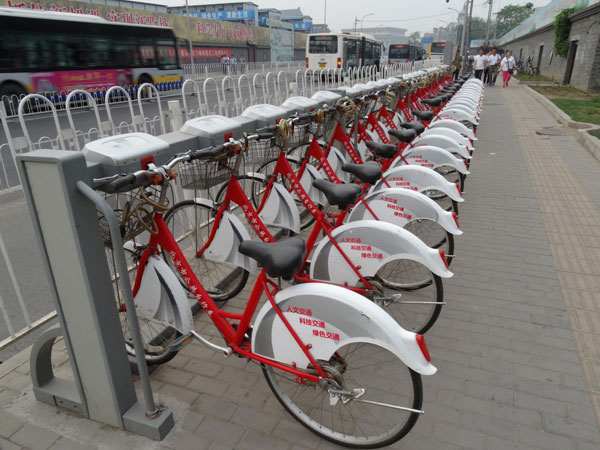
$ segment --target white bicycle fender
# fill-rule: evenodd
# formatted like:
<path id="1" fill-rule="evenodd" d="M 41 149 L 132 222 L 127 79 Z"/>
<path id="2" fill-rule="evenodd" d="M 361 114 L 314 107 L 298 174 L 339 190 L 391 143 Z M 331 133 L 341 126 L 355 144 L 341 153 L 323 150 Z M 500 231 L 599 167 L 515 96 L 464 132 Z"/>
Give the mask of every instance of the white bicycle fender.
<path id="1" fill-rule="evenodd" d="M 276 294 L 275 301 L 286 319 L 305 345 L 310 345 L 310 353 L 314 359 L 326 361 L 343 346 L 356 342 L 368 342 L 382 347 L 393 353 L 411 369 L 423 375 L 433 375 L 437 370 L 424 356 L 418 345 L 415 334 L 404 329 L 385 311 L 374 303 L 360 295 L 342 287 L 326 284 L 306 283 L 289 287 Z M 265 302 L 258 314 L 253 326 L 252 341 L 252 348 L 255 353 L 278 362 L 303 369 L 308 366 L 309 361 L 269 302 Z"/>
<path id="2" fill-rule="evenodd" d="M 360 140 L 357 145 L 359 155 L 363 162 L 369 160 L 367 159 L 372 159 L 372 155 L 366 144 L 365 140 Z M 382 142 L 378 134 L 374 131 L 367 129 L 365 131 L 372 141 L 380 143 Z M 354 140 L 352 135 L 351 137 L 352 141 Z"/>
<path id="3" fill-rule="evenodd" d="M 350 174 L 342 170 L 342 165 L 347 162 L 345 155 L 336 146 L 332 146 L 329 153 L 327 159 L 335 174 L 342 182 L 346 183 L 350 181 Z"/>
<path id="4" fill-rule="evenodd" d="M 462 174 L 467 175 L 470 173 L 466 165 L 466 161 L 463 159 L 456 158 L 451 152 L 438 147 L 430 146 L 409 148 L 405 150 L 403 156 L 409 165 L 417 165 L 434 169 L 443 166 L 448 166 L 452 167 Z M 406 163 L 400 158 L 398 158 L 392 165 L 392 167 L 397 167 Z"/>
<path id="5" fill-rule="evenodd" d="M 455 201 L 460 203 L 464 201 L 457 185 L 449 182 L 440 174 L 431 169 L 415 165 L 403 165 L 388 170 L 383 175 L 389 187 L 396 187 L 413 190 L 421 193 L 430 190 L 436 190 L 442 192 Z M 383 180 L 379 180 L 375 185 L 369 189 L 368 193 L 388 188 Z"/>
<path id="6" fill-rule="evenodd" d="M 463 234 L 459 227 L 455 213 L 446 211 L 434 201 L 420 192 L 399 188 L 387 188 L 367 194 L 364 199 L 355 206 L 348 217 L 348 223 L 360 220 L 375 220 L 371 210 L 379 220 L 395 224 L 402 227 L 413 220 L 428 219 L 436 222 L 448 232 L 457 235 Z M 370 210 L 366 207 L 365 203 L 369 206 Z"/>
<path id="7" fill-rule="evenodd" d="M 414 260 L 424 265 L 434 273 L 444 278 L 452 277 L 452 272 L 448 270 L 438 250 L 430 248 L 414 234 L 396 225 L 381 221 L 363 220 L 344 224 L 333 230 L 331 234 L 340 247 L 355 266 L 360 266 L 360 272 L 363 277 L 373 277 L 383 265 L 391 261 L 402 259 Z M 359 283 L 359 278 L 327 236 L 319 242 L 313 255 L 310 267 L 310 275 L 312 279 L 354 286 Z"/>
<path id="8" fill-rule="evenodd" d="M 454 109 L 448 109 L 442 111 L 439 115 L 440 117 L 445 119 L 448 118 L 457 120 L 462 121 L 467 121 L 475 125 L 478 125 L 478 121 L 473 117 L 467 114 L 463 111 Z"/>
<path id="9" fill-rule="evenodd" d="M 260 218 L 265 225 L 269 225 L 290 230 L 297 234 L 300 234 L 300 218 L 298 208 L 290 193 L 284 187 L 278 183 L 274 183 L 272 188 L 259 215 Z"/>
<path id="10" fill-rule="evenodd" d="M 223 262 L 242 268 L 252 273 L 257 273 L 257 268 L 256 261 L 242 254 L 238 251 L 238 247 L 241 242 L 245 240 L 252 240 L 247 230 L 236 216 L 228 211 L 224 211 L 220 224 L 211 243 L 205 250 L 203 256 L 207 259 L 214 261 Z"/>
<path id="11" fill-rule="evenodd" d="M 453 139 L 436 132 L 436 134 L 422 135 L 413 140 L 411 144 L 413 145 L 406 150 L 412 150 L 415 148 L 421 148 L 425 146 L 431 146 L 440 148 L 456 154 L 465 159 L 470 159 L 472 158 L 469 152 L 465 146 L 461 145 Z"/>
<path id="12" fill-rule="evenodd" d="M 176 329 L 183 334 L 189 333 L 193 328 L 193 318 L 188 298 L 176 275 L 164 260 L 156 255 L 151 255 L 148 260 L 142 278 L 141 284 L 134 300 L 138 316 Z"/>
<path id="13" fill-rule="evenodd" d="M 430 128 L 426 129 L 423 133 L 421 133 L 420 137 L 424 137 L 432 135 L 439 135 L 444 136 L 458 143 L 461 147 L 465 147 L 468 151 L 474 150 L 474 146 L 470 143 L 469 139 L 458 132 L 450 128 L 438 127 L 434 129 Z"/>
<path id="14" fill-rule="evenodd" d="M 455 130 L 462 135 L 465 136 L 473 141 L 477 141 L 477 138 L 471 129 L 470 129 L 460 122 L 450 119 L 439 119 L 441 120 L 436 120 L 430 123 L 429 129 L 446 128 Z"/>
<path id="15" fill-rule="evenodd" d="M 328 179 L 325 175 L 319 172 L 313 165 L 307 164 L 301 178 L 300 179 L 300 183 L 304 189 L 307 193 L 310 199 L 315 203 L 322 206 L 327 206 L 328 204 L 327 200 L 324 194 L 313 186 L 314 181 L 318 179 Z"/>

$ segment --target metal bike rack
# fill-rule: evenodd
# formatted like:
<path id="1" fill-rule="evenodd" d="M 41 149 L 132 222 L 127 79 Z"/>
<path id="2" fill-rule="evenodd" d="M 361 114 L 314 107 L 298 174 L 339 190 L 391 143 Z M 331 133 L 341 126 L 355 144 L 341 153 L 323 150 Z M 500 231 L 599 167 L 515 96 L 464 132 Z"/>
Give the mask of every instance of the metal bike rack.
<path id="1" fill-rule="evenodd" d="M 83 152 L 41 150 L 18 155 L 17 163 L 43 261 L 50 284 L 60 326 L 44 333 L 33 346 L 30 363 L 34 395 L 38 401 L 76 411 L 87 418 L 137 433 L 160 441 L 174 426 L 173 414 L 167 409 L 158 409 L 153 399 L 145 361 L 130 287 L 123 252 L 115 252 L 119 277 L 128 311 L 128 318 L 137 358 L 143 401 L 137 399 L 116 304 L 111 278 L 99 229 L 96 205 L 102 208 L 110 227 L 115 248 L 123 248 L 115 215 L 106 202 L 91 187 L 93 177 L 107 175 L 105 166 L 87 161 Z M 54 376 L 51 361 L 51 353 L 54 342 L 62 334 L 73 373 L 73 381 Z M 132 143 L 142 146 L 151 146 L 156 141 L 148 142 L 147 138 L 158 139 L 148 135 L 134 134 L 102 139 L 116 146 L 125 146 Z M 166 158 L 166 153 L 155 147 L 157 163 Z M 130 161 L 131 166 L 139 167 L 139 161 Z"/>

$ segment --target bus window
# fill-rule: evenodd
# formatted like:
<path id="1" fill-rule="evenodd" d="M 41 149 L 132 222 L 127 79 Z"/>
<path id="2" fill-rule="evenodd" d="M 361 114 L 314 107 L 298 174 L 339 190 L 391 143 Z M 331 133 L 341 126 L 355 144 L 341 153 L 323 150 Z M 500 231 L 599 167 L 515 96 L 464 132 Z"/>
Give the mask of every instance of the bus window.
<path id="1" fill-rule="evenodd" d="M 443 55 L 444 53 L 445 43 L 443 42 L 435 42 L 431 43 L 430 51 L 430 55 Z"/>
<path id="2" fill-rule="evenodd" d="M 141 44 L 139 53 L 141 57 L 141 66 L 152 66 L 156 65 L 156 60 L 154 48 L 152 42 L 148 40 L 144 40 Z"/>
<path id="3" fill-rule="evenodd" d="M 87 66 L 91 68 L 108 67 L 111 63 L 110 56 L 111 42 L 109 38 L 104 36 L 91 36 L 87 38 L 87 42 L 90 48 L 89 53 L 89 58 Z"/>
<path id="4" fill-rule="evenodd" d="M 364 65 L 373 65 L 374 61 L 374 45 L 372 42 L 364 40 L 365 47 L 364 56 Z"/>
<path id="5" fill-rule="evenodd" d="M 337 36 L 325 35 L 321 36 L 310 36 L 309 41 L 309 53 L 334 54 L 338 52 L 338 43 Z"/>
<path id="6" fill-rule="evenodd" d="M 358 40 L 354 39 L 344 39 L 346 52 L 345 57 L 345 67 L 346 69 L 355 67 L 359 66 L 360 56 L 360 44 Z"/>
<path id="7" fill-rule="evenodd" d="M 389 58 L 392 60 L 396 60 L 400 59 L 402 63 L 403 62 L 408 59 L 410 59 L 410 48 L 408 45 L 401 44 L 397 45 L 390 46 L 389 53 Z"/>
<path id="8" fill-rule="evenodd" d="M 120 66 L 128 66 L 130 67 L 135 65 L 135 59 L 134 52 L 135 44 L 133 40 L 129 38 L 118 38 L 113 40 L 113 47 L 114 63 L 117 67 Z"/>
<path id="9" fill-rule="evenodd" d="M 158 62 L 159 68 L 164 69 L 172 69 L 177 68 L 177 59 L 175 47 L 173 41 L 165 40 L 158 40 L 157 43 L 157 50 Z"/>

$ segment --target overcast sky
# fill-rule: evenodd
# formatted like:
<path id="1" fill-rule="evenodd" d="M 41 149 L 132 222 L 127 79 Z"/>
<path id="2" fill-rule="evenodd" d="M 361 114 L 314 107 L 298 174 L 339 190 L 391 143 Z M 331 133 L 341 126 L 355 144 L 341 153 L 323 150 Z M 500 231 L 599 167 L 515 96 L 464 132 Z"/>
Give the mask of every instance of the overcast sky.
<path id="1" fill-rule="evenodd" d="M 420 31 L 421 33 L 431 31 L 435 27 L 446 26 L 443 21 L 450 22 L 456 20 L 456 12 L 446 9 L 449 7 L 462 10 L 465 0 L 450 0 L 448 4 L 443 0 L 326 0 L 327 8 L 327 22 L 332 30 L 336 31 L 354 26 L 355 17 L 361 18 L 370 13 L 374 14 L 365 18 L 363 23 L 364 27 L 391 26 L 406 28 L 409 32 Z M 290 9 L 300 7 L 303 13 L 312 17 L 314 23 L 323 23 L 325 0 L 253 0 L 260 8 L 271 7 L 279 9 Z M 524 4 L 530 1 L 538 7 L 547 4 L 550 0 L 493 0 L 493 13 L 509 4 Z M 488 4 L 486 0 L 475 0 L 473 15 L 487 18 Z M 171 6 L 184 4 L 184 0 L 150 0 L 151 2 L 166 4 Z M 210 1 L 188 0 L 190 5 L 211 3 Z M 214 3 L 225 3 L 218 0 Z"/>

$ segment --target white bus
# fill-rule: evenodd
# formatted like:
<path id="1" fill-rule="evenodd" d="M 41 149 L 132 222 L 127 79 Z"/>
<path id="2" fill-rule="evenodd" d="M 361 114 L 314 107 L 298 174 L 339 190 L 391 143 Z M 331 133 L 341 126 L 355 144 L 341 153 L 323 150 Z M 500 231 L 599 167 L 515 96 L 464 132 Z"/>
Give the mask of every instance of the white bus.
<path id="1" fill-rule="evenodd" d="M 308 34 L 306 53 L 306 68 L 315 70 L 324 69 L 342 69 L 345 71 L 349 69 L 364 66 L 380 64 L 382 55 L 382 42 L 369 35 L 358 33 L 324 33 L 320 34 Z"/>
<path id="2" fill-rule="evenodd" d="M 0 8 L 0 28 L 2 35 L 0 42 L 0 98 L 15 98 L 31 92 L 49 92 L 66 93 L 75 89 L 96 90 L 119 85 L 181 81 L 183 73 L 179 63 L 175 36 L 172 29 L 163 27 L 134 25 L 110 22 L 102 18 L 89 15 L 42 11 L 32 11 L 14 8 Z"/>

